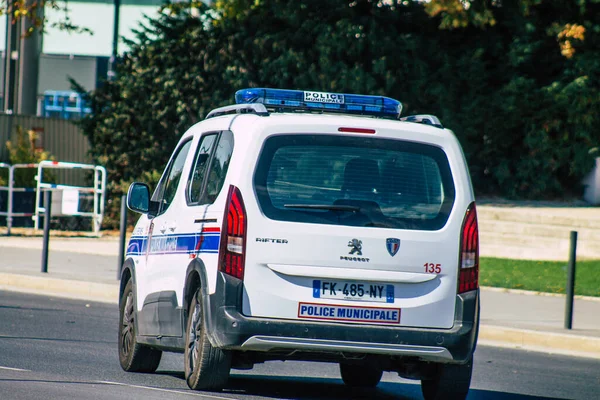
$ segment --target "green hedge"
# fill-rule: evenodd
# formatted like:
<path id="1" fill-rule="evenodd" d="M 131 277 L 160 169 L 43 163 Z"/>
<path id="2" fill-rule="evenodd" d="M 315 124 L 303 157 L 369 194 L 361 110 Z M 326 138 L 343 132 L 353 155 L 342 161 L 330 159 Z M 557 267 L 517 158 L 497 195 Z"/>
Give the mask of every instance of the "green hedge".
<path id="1" fill-rule="evenodd" d="M 94 113 L 81 121 L 84 131 L 89 136 L 96 161 L 108 167 L 111 192 L 118 196 L 132 180 L 143 179 L 154 183 L 181 134 L 213 108 L 233 102 L 233 94 L 238 88 L 262 86 L 387 95 L 404 102 L 404 114 L 432 113 L 457 134 L 464 148 L 477 194 L 542 199 L 581 195 L 581 179 L 592 167 L 600 136 L 596 131 L 600 116 L 600 23 L 600 3 L 584 1 L 576 7 L 557 0 L 502 2 L 484 7 L 478 15 L 475 0 L 464 19 L 434 7 L 446 1 L 434 0 L 426 11 L 422 2 L 316 0 L 294 1 L 275 0 L 215 2 L 213 8 L 195 2 L 199 15 L 183 2 L 167 7 L 170 11 L 138 28 L 129 50 L 117 66 L 117 77 L 89 95 Z M 458 29 L 442 29 L 439 25 L 452 26 L 454 20 Z"/>

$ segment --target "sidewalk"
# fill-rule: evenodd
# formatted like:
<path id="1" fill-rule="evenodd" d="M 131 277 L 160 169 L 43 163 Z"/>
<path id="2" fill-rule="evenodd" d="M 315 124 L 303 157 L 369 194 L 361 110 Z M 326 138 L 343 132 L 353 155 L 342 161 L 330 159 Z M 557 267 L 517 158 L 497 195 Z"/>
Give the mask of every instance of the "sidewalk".
<path id="1" fill-rule="evenodd" d="M 117 262 L 118 238 L 50 238 L 50 246 L 48 274 L 40 273 L 42 237 L 10 237 L 0 236 L 0 290 L 14 291 L 118 304 Z M 516 347 L 537 351 L 575 355 L 600 359 L 600 299 L 575 298 L 573 330 L 563 329 L 564 319 L 565 297 L 560 295 L 540 295 L 530 292 L 488 288 L 481 288 L 481 321 L 479 344 L 486 345 Z"/>

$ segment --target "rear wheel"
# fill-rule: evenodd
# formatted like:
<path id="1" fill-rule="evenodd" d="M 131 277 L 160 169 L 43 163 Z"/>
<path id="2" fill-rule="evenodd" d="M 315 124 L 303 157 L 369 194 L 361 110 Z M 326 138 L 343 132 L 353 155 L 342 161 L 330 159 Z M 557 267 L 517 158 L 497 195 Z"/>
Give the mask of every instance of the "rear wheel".
<path id="1" fill-rule="evenodd" d="M 464 400 L 467 396 L 469 390 L 471 379 L 473 366 L 472 357 L 468 363 L 460 365 L 452 364 L 439 365 L 435 374 L 432 378 L 422 380 L 421 383 L 422 392 L 425 400 L 439 400 L 443 399 L 452 400 Z"/>
<path id="2" fill-rule="evenodd" d="M 348 364 L 340 363 L 340 371 L 342 379 L 346 385 L 352 387 L 373 388 L 377 386 L 381 379 L 383 371 L 377 368 L 363 365 Z"/>
<path id="3" fill-rule="evenodd" d="M 208 338 L 206 330 L 203 321 L 203 309 L 200 291 L 199 289 L 194 295 L 190 305 L 186 333 L 186 345 L 184 357 L 185 376 L 188 386 L 194 390 L 216 390 L 224 387 L 229 377 L 231 366 L 232 356 L 231 352 L 213 347 Z"/>
<path id="4" fill-rule="evenodd" d="M 123 370 L 130 372 L 155 372 L 161 360 L 162 352 L 158 350 L 139 344 L 136 339 L 134 297 L 133 283 L 130 279 L 127 284 L 120 300 L 119 331 L 119 339 L 118 343 L 119 359 L 120 364 Z"/>

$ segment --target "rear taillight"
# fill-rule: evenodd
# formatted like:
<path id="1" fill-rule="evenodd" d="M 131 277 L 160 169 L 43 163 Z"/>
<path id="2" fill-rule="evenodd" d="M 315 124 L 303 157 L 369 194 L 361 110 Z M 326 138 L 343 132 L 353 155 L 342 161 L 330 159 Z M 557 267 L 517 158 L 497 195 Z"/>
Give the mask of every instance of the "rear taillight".
<path id="1" fill-rule="evenodd" d="M 458 292 L 461 293 L 477 289 L 478 287 L 479 263 L 479 251 L 478 228 L 477 215 L 474 201 L 468 207 L 463 224 L 460 247 L 460 257 L 459 264 L 460 268 L 459 275 L 459 283 Z"/>
<path id="2" fill-rule="evenodd" d="M 231 185 L 229 189 L 224 216 L 223 227 L 221 231 L 221 237 L 219 253 L 219 270 L 224 273 L 240 279 L 244 277 L 245 254 L 247 222 L 245 209 L 241 194 L 237 187 Z"/>

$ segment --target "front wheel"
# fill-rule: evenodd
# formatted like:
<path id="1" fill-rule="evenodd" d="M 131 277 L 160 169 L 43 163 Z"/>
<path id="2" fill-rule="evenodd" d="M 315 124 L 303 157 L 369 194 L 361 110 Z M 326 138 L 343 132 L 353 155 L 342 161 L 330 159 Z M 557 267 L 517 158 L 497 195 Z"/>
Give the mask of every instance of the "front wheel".
<path id="1" fill-rule="evenodd" d="M 133 284 L 130 279 L 127 284 L 120 300 L 119 327 L 119 339 L 118 343 L 119 361 L 122 369 L 128 372 L 155 372 L 161 360 L 162 352 L 158 350 L 139 344 L 136 339 L 135 322 L 134 295 Z"/>
<path id="2" fill-rule="evenodd" d="M 439 365 L 435 374 L 431 379 L 425 379 L 421 381 L 421 389 L 425 400 L 464 400 L 467 396 L 469 390 L 472 374 L 473 364 L 472 358 L 465 364 L 445 364 Z"/>
<path id="3" fill-rule="evenodd" d="M 231 352 L 213 347 L 208 338 L 203 319 L 203 308 L 200 290 L 197 290 L 193 297 L 189 308 L 186 335 L 186 346 L 184 354 L 184 363 L 185 375 L 188 386 L 194 390 L 217 390 L 224 387 L 229 377 L 231 367 L 232 357 Z"/>
<path id="4" fill-rule="evenodd" d="M 376 387 L 380 381 L 383 373 L 382 369 L 362 365 L 348 364 L 340 363 L 340 369 L 341 377 L 345 384 L 351 387 L 372 388 Z"/>

